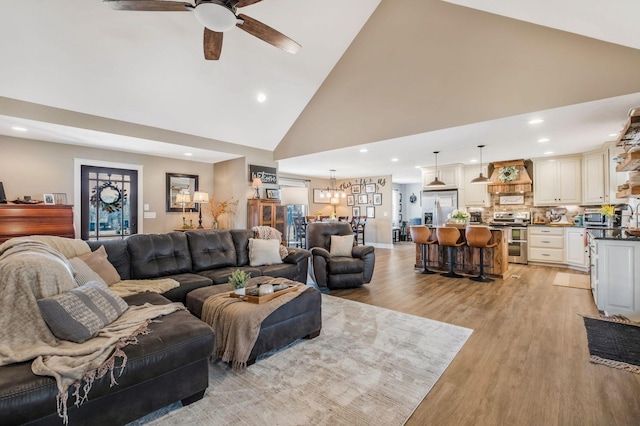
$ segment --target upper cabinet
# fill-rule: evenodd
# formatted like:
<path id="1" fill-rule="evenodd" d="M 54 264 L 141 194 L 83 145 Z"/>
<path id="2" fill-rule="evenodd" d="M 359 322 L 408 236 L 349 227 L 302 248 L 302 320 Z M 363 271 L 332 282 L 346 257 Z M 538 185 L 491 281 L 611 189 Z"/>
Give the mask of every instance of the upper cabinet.
<path id="1" fill-rule="evenodd" d="M 593 204 L 600 205 L 605 203 L 609 203 L 608 182 L 608 155 L 607 151 L 598 151 L 596 152 L 584 154 L 582 163 L 583 171 L 583 183 L 582 204 L 587 205 Z"/>
<path id="2" fill-rule="evenodd" d="M 464 171 L 464 199 L 459 203 L 463 206 L 470 207 L 486 207 L 490 206 L 490 200 L 491 198 L 489 193 L 487 184 L 472 184 L 471 181 L 479 176 L 480 171 L 480 167 L 476 165 L 471 166 L 465 166 Z M 483 176 L 488 176 L 487 166 L 483 166 L 482 170 Z"/>
<path id="3" fill-rule="evenodd" d="M 429 185 L 435 178 L 435 167 L 422 168 L 422 186 L 425 191 L 431 190 L 452 189 L 460 188 L 463 177 L 463 166 L 460 164 L 454 164 L 452 165 L 438 166 L 438 179 L 446 184 L 443 186 L 430 187 Z"/>
<path id="4" fill-rule="evenodd" d="M 534 189 L 534 205 L 539 206 L 547 206 L 571 204 L 581 204 L 582 200 L 582 182 L 581 165 L 582 162 L 580 157 L 558 157 L 550 159 L 534 159 L 534 176 L 535 180 Z"/>

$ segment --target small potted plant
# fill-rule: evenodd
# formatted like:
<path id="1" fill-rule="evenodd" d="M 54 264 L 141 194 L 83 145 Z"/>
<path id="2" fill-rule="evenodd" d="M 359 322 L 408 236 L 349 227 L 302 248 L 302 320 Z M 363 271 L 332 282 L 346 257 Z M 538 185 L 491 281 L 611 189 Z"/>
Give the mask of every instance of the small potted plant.
<path id="1" fill-rule="evenodd" d="M 228 282 L 233 286 L 235 294 L 241 295 L 245 295 L 245 288 L 251 276 L 244 271 L 237 268 L 230 276 Z"/>
<path id="2" fill-rule="evenodd" d="M 607 223 L 607 227 L 613 227 L 614 206 L 610 204 L 603 204 L 599 210 L 599 211 L 602 215 L 606 217 Z"/>

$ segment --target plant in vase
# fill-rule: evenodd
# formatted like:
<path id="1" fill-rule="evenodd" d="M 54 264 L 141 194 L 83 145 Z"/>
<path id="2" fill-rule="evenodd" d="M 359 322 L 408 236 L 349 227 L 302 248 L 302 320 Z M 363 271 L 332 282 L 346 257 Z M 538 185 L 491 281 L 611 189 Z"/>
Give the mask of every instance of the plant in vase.
<path id="1" fill-rule="evenodd" d="M 466 223 L 469 219 L 470 215 L 467 212 L 456 209 L 450 214 L 450 219 L 452 219 L 453 223 L 458 223 L 462 224 Z"/>
<path id="2" fill-rule="evenodd" d="M 612 227 L 613 225 L 614 206 L 610 204 L 603 204 L 599 210 L 599 211 L 602 215 L 606 217 L 608 227 Z"/>
<path id="3" fill-rule="evenodd" d="M 231 216 L 235 215 L 236 210 L 239 200 L 233 200 L 233 197 L 223 201 L 216 200 L 214 196 L 212 195 L 209 200 L 209 213 L 213 220 L 212 225 L 212 229 L 218 229 L 220 216 L 224 214 Z"/>
<path id="4" fill-rule="evenodd" d="M 245 289 L 248 282 L 251 276 L 244 271 L 237 268 L 231 275 L 228 280 L 228 281 L 232 286 L 234 288 L 234 292 L 239 295 L 245 295 Z"/>

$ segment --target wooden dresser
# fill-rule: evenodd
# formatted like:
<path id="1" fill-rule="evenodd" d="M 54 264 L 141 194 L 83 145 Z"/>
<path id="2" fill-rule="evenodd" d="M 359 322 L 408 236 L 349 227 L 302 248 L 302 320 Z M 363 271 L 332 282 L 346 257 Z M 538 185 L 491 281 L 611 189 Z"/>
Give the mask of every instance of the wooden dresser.
<path id="1" fill-rule="evenodd" d="M 33 235 L 50 235 L 71 238 L 75 238 L 75 232 L 73 222 L 73 206 L 69 205 L 20 204 L 6 203 L 8 204 L 0 204 L 0 243 L 14 237 Z"/>

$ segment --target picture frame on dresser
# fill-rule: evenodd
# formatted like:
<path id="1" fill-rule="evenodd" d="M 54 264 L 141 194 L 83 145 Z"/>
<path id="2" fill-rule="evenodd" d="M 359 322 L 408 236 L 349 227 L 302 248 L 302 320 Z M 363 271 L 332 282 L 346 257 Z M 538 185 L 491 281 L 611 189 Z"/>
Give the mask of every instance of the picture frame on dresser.
<path id="1" fill-rule="evenodd" d="M 54 205 L 55 203 L 55 198 L 53 194 L 43 194 L 43 200 L 44 204 L 49 205 Z"/>
<path id="2" fill-rule="evenodd" d="M 267 189 L 265 190 L 266 194 L 266 198 L 269 199 L 280 199 L 280 191 L 277 189 Z"/>

